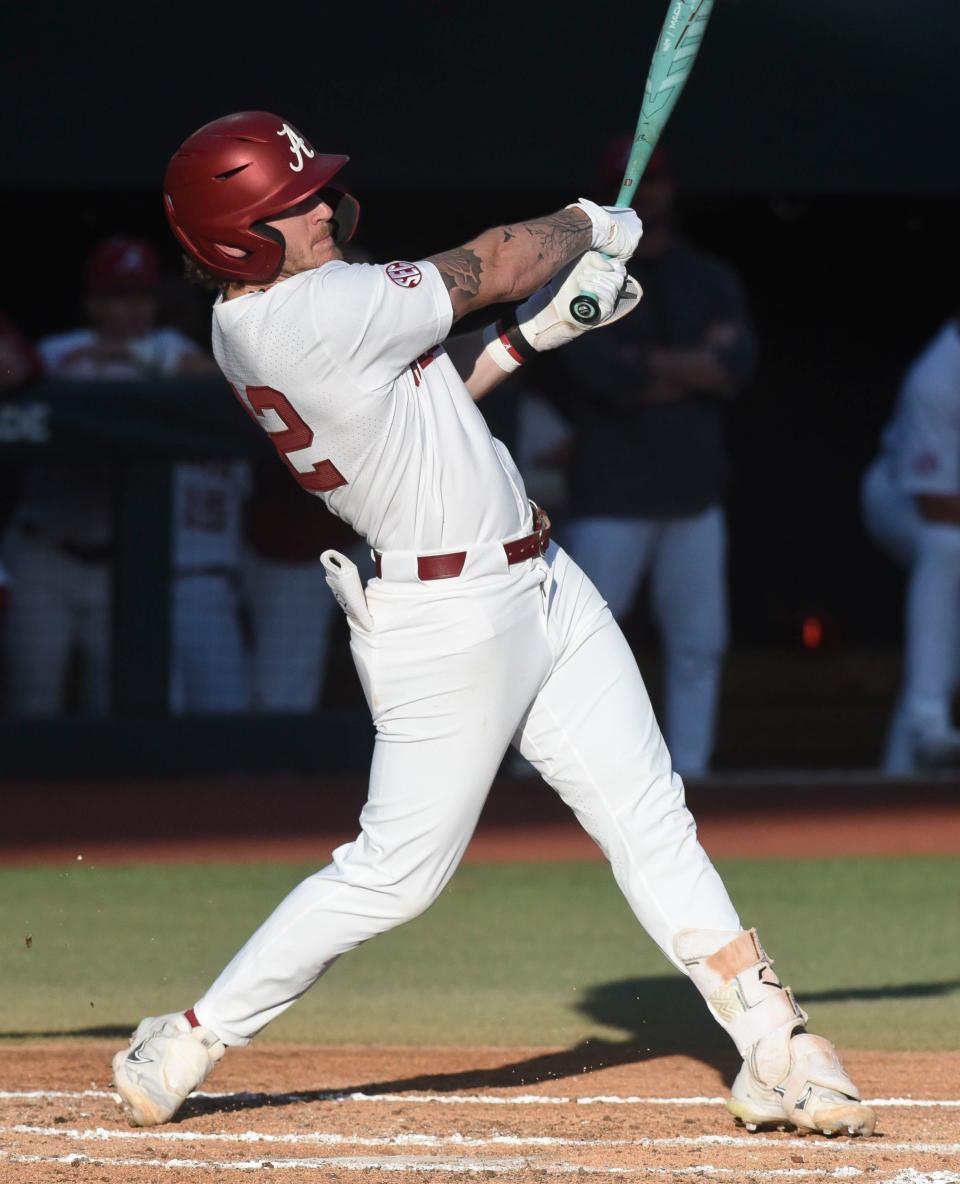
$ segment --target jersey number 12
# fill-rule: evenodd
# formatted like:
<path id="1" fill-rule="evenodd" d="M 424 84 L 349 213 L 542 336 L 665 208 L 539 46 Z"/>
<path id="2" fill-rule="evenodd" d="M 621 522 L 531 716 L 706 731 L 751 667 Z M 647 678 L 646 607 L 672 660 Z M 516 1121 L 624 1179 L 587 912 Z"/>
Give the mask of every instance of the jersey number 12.
<path id="1" fill-rule="evenodd" d="M 301 451 L 310 447 L 314 439 L 313 431 L 303 420 L 283 394 L 269 387 L 246 386 L 245 392 L 254 413 L 254 418 L 263 426 L 262 415 L 265 410 L 273 410 L 284 424 L 284 431 L 267 431 L 282 460 L 299 483 L 310 492 L 327 492 L 347 484 L 347 480 L 329 460 L 314 461 L 311 470 L 301 471 L 294 467 L 289 458 L 289 453 Z"/>

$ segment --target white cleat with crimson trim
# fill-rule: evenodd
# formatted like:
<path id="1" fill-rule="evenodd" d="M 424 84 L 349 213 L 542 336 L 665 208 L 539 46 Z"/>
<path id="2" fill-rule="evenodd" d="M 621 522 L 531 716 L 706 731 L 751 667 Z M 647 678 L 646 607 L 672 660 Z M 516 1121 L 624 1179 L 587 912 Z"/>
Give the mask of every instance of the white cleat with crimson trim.
<path id="1" fill-rule="evenodd" d="M 150 1126 L 168 1122 L 185 1100 L 208 1076 L 226 1048 L 216 1035 L 208 1029 L 191 1023 L 184 1012 L 148 1018 L 139 1024 L 130 1041 L 129 1049 L 117 1053 L 113 1059 L 113 1080 L 131 1124 L 137 1126 Z"/>
<path id="2" fill-rule="evenodd" d="M 833 1045 L 826 1038 L 806 1032 L 807 1015 L 798 1005 L 791 989 L 782 984 L 772 968 L 772 961 L 762 948 L 756 930 L 722 931 L 687 929 L 676 934 L 673 948 L 716 1019 L 732 1037 L 744 1061 L 726 1108 L 749 1129 L 785 1126 L 827 1134 L 872 1135 L 876 1121 L 873 1110 L 861 1102 L 859 1091 L 847 1074 Z"/>
<path id="3" fill-rule="evenodd" d="M 746 1059 L 733 1085 L 727 1109 L 751 1131 L 766 1127 L 790 1126 L 827 1135 L 843 1134 L 868 1136 L 873 1134 L 876 1121 L 874 1111 L 862 1103 L 858 1089 L 846 1073 L 833 1045 L 825 1038 L 800 1031 L 793 1034 L 788 1042 L 789 1070 L 784 1078 L 774 1086 L 765 1085 L 752 1070 L 750 1056 Z"/>

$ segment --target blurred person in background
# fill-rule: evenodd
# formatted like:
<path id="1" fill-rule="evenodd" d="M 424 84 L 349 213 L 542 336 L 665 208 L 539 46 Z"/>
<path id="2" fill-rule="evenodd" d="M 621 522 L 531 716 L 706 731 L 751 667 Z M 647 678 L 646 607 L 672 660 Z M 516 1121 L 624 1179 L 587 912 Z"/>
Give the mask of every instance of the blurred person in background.
<path id="1" fill-rule="evenodd" d="M 25 473 L 22 496 L 14 514 L 10 551 L 14 581 L 6 627 L 7 708 L 18 716 L 53 716 L 64 710 L 71 662 L 79 654 L 82 677 L 78 678 L 77 705 L 84 714 L 103 716 L 110 710 L 113 557 L 115 546 L 110 465 L 78 459 L 77 464 L 30 466 Z M 67 381 L 132 381 L 216 373 L 213 360 L 179 330 L 157 327 L 158 258 L 152 244 L 140 239 L 117 235 L 94 246 L 82 271 L 86 327 L 40 339 L 37 348 L 45 375 Z M 230 513 L 211 510 L 218 498 L 221 511 L 241 497 L 233 474 L 223 477 L 219 493 L 211 492 L 216 480 L 212 466 L 178 464 L 174 477 L 174 561 L 180 575 L 188 576 L 188 568 L 223 566 L 217 543 Z M 190 627 L 197 599 L 209 606 L 208 588 L 200 581 L 177 581 L 174 599 L 173 705 L 201 706 L 205 688 L 179 670 L 203 657 L 190 650 L 203 631 Z"/>
<path id="2" fill-rule="evenodd" d="M 251 665 L 243 622 L 245 604 L 242 589 L 243 507 L 251 489 L 248 463 L 226 460 L 176 463 L 173 473 L 171 672 L 170 706 L 173 714 L 242 713 L 250 709 L 252 700 Z"/>
<path id="3" fill-rule="evenodd" d="M 0 311 L 0 400 L 21 389 L 39 377 L 41 370 L 39 356 L 18 327 L 4 314 Z M 0 471 L 0 630 L 2 630 L 9 596 L 9 574 L 3 561 L 6 548 L 6 526 L 17 500 L 20 484 L 19 468 L 5 463 Z"/>
<path id="4" fill-rule="evenodd" d="M 655 151 L 633 200 L 645 231 L 633 259 L 633 271 L 645 292 L 637 313 L 600 334 L 585 334 L 546 362 L 556 368 L 546 385 L 572 424 L 569 509 L 576 516 L 564 530 L 569 552 L 591 576 L 618 621 L 630 612 L 643 581 L 649 576 L 652 614 L 659 631 L 665 663 L 664 734 L 677 771 L 685 778 L 704 777 L 710 770 L 723 659 L 728 639 L 725 496 L 730 473 L 724 435 L 726 407 L 752 377 L 756 356 L 755 338 L 742 285 L 730 265 L 693 247 L 675 229 L 675 182 L 663 153 Z M 604 162 L 604 185 L 613 201 L 632 143 L 629 136 L 613 145 Z"/>
<path id="5" fill-rule="evenodd" d="M 888 775 L 909 775 L 940 767 L 960 767 L 960 731 L 953 724 L 952 701 L 960 676 L 960 315 L 945 323 L 905 372 L 893 413 L 882 433 L 880 448 L 861 483 L 861 508 L 866 531 L 879 548 L 908 572 L 904 617 L 904 667 L 899 695 L 887 736 L 882 768 Z"/>

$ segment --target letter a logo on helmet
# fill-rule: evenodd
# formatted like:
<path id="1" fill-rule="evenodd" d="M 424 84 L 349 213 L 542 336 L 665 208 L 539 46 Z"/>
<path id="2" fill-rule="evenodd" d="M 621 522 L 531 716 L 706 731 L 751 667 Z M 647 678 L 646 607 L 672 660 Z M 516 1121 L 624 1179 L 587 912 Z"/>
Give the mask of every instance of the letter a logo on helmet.
<path id="1" fill-rule="evenodd" d="M 318 154 L 291 123 L 269 112 L 251 111 L 230 115 L 206 124 L 185 141 L 170 160 L 164 180 L 164 207 L 171 229 L 183 248 L 196 262 L 219 278 L 241 282 L 267 282 L 275 278 L 282 262 L 285 245 L 282 234 L 265 224 L 321 190 L 334 212 L 336 242 L 346 243 L 355 231 L 360 206 L 352 196 L 330 185 L 331 180 L 349 159 L 346 155 Z"/>
<path id="2" fill-rule="evenodd" d="M 303 154 L 312 159 L 315 155 L 314 150 L 308 146 L 305 140 L 288 124 L 284 122 L 282 127 L 277 134 L 281 136 L 286 135 L 290 142 L 290 150 L 296 158 L 296 164 L 290 162 L 289 166 L 292 171 L 299 172 L 304 169 Z"/>

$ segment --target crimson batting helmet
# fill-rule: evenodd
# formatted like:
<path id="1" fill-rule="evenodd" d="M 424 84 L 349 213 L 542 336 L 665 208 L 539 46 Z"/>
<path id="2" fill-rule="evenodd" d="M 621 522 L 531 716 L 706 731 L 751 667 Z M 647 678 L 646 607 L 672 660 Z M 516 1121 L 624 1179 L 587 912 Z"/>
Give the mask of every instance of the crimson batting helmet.
<path id="1" fill-rule="evenodd" d="M 272 113 L 252 111 L 233 114 L 206 124 L 185 141 L 171 159 L 164 180 L 164 208 L 173 233 L 191 258 L 218 277 L 243 282 L 272 281 L 280 267 L 285 247 L 281 233 L 263 224 L 321 190 L 334 211 L 337 243 L 347 242 L 355 230 L 360 206 L 351 195 L 328 185 L 349 157 L 317 153 L 289 122 Z"/>

